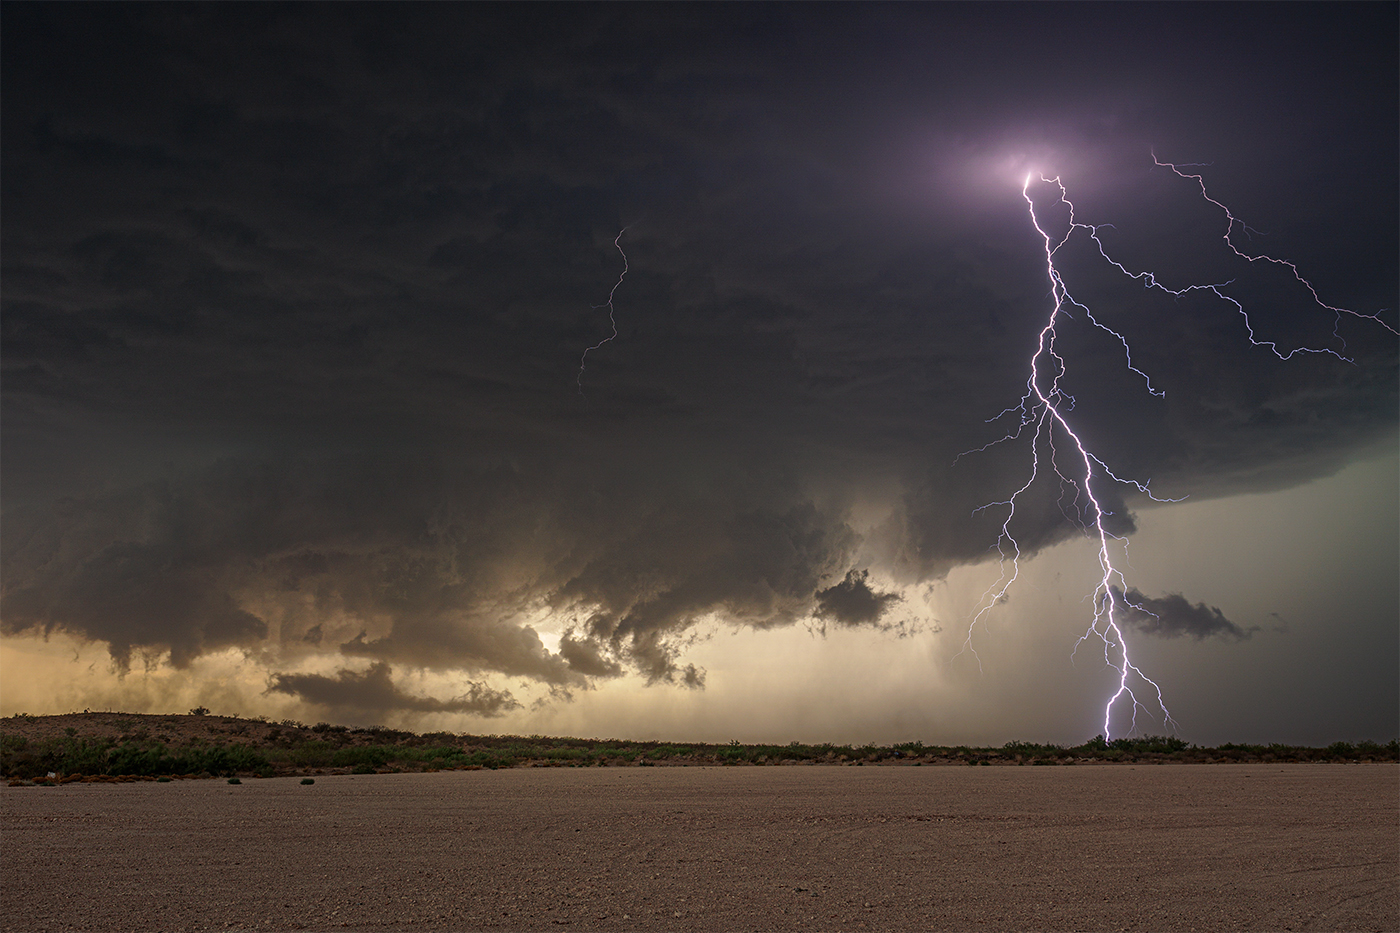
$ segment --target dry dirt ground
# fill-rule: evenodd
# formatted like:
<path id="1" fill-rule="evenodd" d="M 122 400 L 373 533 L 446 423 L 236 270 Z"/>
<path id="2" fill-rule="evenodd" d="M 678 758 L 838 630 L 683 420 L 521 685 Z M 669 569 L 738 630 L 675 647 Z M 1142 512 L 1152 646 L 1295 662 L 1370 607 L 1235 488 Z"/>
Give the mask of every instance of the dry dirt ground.
<path id="1" fill-rule="evenodd" d="M 0 927 L 6 930 L 1199 930 L 1398 930 L 1400 921 L 1400 766 L 1389 764 L 1245 764 L 969 768 L 843 767 L 540 769 L 321 777 L 311 786 L 289 778 L 0 788 Z"/>

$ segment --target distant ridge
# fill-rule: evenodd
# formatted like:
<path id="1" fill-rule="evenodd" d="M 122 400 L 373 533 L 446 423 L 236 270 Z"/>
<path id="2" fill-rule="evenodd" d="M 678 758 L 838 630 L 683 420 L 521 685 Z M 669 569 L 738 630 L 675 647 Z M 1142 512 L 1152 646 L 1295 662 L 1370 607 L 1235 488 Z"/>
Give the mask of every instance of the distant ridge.
<path id="1" fill-rule="evenodd" d="M 1194 746 L 1177 737 L 1145 736 L 1105 741 L 1101 735 L 1077 747 L 1014 741 L 999 747 L 935 746 L 916 741 L 887 745 L 697 743 L 431 732 L 422 734 L 382 727 L 352 728 L 342 725 L 220 716 L 198 709 L 186 714 L 149 714 L 89 711 L 45 716 L 16 715 L 0 720 L 0 773 L 13 784 L 169 777 L 262 776 L 544 767 L 787 765 L 854 766 L 934 766 L 1109 765 L 1117 763 L 1202 764 L 1241 762 L 1400 762 L 1400 742 L 1338 742 L 1322 747 L 1227 743 L 1213 748 Z"/>

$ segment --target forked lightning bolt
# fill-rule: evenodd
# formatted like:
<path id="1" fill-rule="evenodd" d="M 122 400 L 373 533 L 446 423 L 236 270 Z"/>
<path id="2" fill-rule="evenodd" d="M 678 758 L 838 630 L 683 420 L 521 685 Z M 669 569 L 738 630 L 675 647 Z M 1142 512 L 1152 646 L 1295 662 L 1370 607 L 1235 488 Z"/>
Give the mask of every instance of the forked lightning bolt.
<path id="1" fill-rule="evenodd" d="M 1093 595 L 1093 617 L 1071 655 L 1088 639 L 1102 643 L 1106 665 L 1116 672 L 1117 687 L 1104 705 L 1103 735 L 1110 739 L 1113 714 L 1119 703 L 1131 704 L 1131 732 L 1136 732 L 1138 712 L 1145 711 L 1169 728 L 1176 728 L 1159 685 L 1133 663 L 1123 629 L 1125 610 L 1149 611 L 1124 597 L 1129 589 L 1115 558 L 1115 548 L 1126 552 L 1127 541 L 1108 530 L 1100 491 L 1106 481 L 1128 485 L 1160 502 L 1145 483 L 1116 475 L 1086 446 L 1069 419 L 1075 400 L 1062 386 L 1068 364 L 1056 347 L 1058 325 L 1076 312 L 1121 345 L 1127 369 L 1143 380 L 1146 390 L 1154 396 L 1165 396 L 1134 363 L 1128 339 L 1096 318 L 1091 309 L 1071 294 L 1056 264 L 1057 253 L 1076 235 L 1091 237 L 1104 261 L 1145 287 L 1180 297 L 1192 292 L 1209 292 L 1235 309 L 1242 318 L 1249 341 L 1286 360 L 1299 353 L 1325 353 L 1347 361 L 1339 351 L 1328 348 L 1299 347 L 1285 350 L 1274 341 L 1259 339 L 1243 303 L 1226 291 L 1229 282 L 1171 288 L 1161 283 L 1152 272 L 1133 272 L 1111 257 L 1100 236 L 1100 227 L 1079 221 L 1061 178 L 1038 176 L 1041 183 L 1057 187 L 1060 202 L 1068 211 L 1068 227 L 1058 239 L 1042 224 L 1030 191 L 1037 174 L 1027 174 L 1022 191 L 1033 225 L 1043 240 L 1045 269 L 1051 288 L 1052 305 L 1047 321 L 1039 333 L 1024 394 L 1018 404 L 989 420 L 1019 414 L 1019 422 L 1008 434 L 968 454 L 1029 435 L 1031 446 L 1030 477 L 1006 499 L 986 504 L 976 511 L 999 507 L 1006 512 L 996 544 L 1000 575 L 984 594 L 969 625 L 963 648 L 978 656 L 972 642 L 976 628 L 1003 598 L 1019 576 L 1020 548 L 1013 533 L 1017 504 L 1045 470 L 1053 471 L 1061 486 L 1060 509 L 1096 543 L 1100 578 Z M 1208 195 L 1201 176 L 1185 173 L 1176 165 L 1155 159 L 1154 163 L 1198 184 L 1203 197 L 1222 211 L 1225 218 L 1224 242 L 1239 257 L 1250 262 L 1265 262 L 1287 268 L 1321 308 L 1333 312 L 1339 322 L 1342 313 L 1375 321 L 1393 333 L 1397 332 L 1378 317 L 1326 304 L 1293 263 L 1240 250 L 1231 239 L 1237 229 L 1249 229 L 1221 203 Z M 1334 337 L 1346 348 L 1334 324 Z"/>
<path id="2" fill-rule="evenodd" d="M 614 241 L 614 246 L 622 257 L 623 268 L 612 288 L 605 303 L 593 306 L 594 310 L 604 307 L 608 308 L 608 315 L 612 333 L 596 344 L 585 349 L 581 357 L 580 364 L 576 381 L 579 393 L 583 394 L 582 378 L 586 365 L 587 355 L 591 352 L 597 350 L 618 337 L 618 332 L 615 318 L 614 297 L 628 270 L 628 263 L 626 255 L 620 245 L 620 241 L 627 228 L 625 226 L 618 234 Z"/>
<path id="3" fill-rule="evenodd" d="M 1232 240 L 1236 227 L 1248 231 L 1248 227 L 1234 215 L 1226 206 L 1208 195 L 1202 175 L 1182 172 L 1179 165 L 1158 160 L 1154 152 L 1153 159 L 1156 166 L 1168 168 L 1182 179 L 1195 180 L 1204 199 L 1219 209 L 1224 214 L 1227 221 L 1222 239 L 1235 255 L 1252 263 L 1263 262 L 1287 268 L 1295 280 L 1305 288 L 1318 306 L 1332 312 L 1335 317 L 1334 336 L 1345 348 L 1345 342 L 1337 331 L 1343 314 L 1373 321 L 1393 334 L 1400 335 L 1400 331 L 1383 321 L 1378 314 L 1368 314 L 1327 304 L 1321 298 L 1312 283 L 1302 276 L 1294 263 L 1262 254 L 1250 254 L 1239 249 Z M 1284 360 L 1297 353 L 1327 353 L 1352 362 L 1331 350 L 1300 347 L 1285 353 L 1279 350 L 1274 343 L 1257 340 L 1242 305 L 1219 290 L 1223 286 L 1208 286 L 1218 296 L 1234 305 L 1244 317 L 1250 340 L 1256 345 L 1269 347 Z"/>

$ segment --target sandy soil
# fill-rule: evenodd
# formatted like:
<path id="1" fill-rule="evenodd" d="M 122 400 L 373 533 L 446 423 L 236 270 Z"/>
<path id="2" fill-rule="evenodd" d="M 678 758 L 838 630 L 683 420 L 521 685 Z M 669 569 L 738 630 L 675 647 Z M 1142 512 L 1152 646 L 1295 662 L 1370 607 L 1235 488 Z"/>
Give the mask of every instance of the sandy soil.
<path id="1" fill-rule="evenodd" d="M 1400 767 L 1388 764 L 1242 765 L 966 768 L 846 767 L 543 769 L 320 777 L 313 786 L 287 779 L 0 788 L 0 887 L 4 930 L 696 930 L 1400 930 Z"/>

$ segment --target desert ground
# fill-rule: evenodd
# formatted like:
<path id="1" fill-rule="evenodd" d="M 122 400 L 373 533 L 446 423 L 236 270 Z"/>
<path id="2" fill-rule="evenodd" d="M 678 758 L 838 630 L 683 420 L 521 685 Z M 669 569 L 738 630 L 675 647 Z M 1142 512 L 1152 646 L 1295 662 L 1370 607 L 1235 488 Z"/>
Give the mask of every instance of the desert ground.
<path id="1" fill-rule="evenodd" d="M 0 788 L 0 881 L 4 930 L 1028 930 L 1398 930 L 1400 920 L 1400 766 L 1377 764 L 1086 765 L 1050 768 L 822 767 L 531 768 L 423 773 L 268 778 Z"/>

